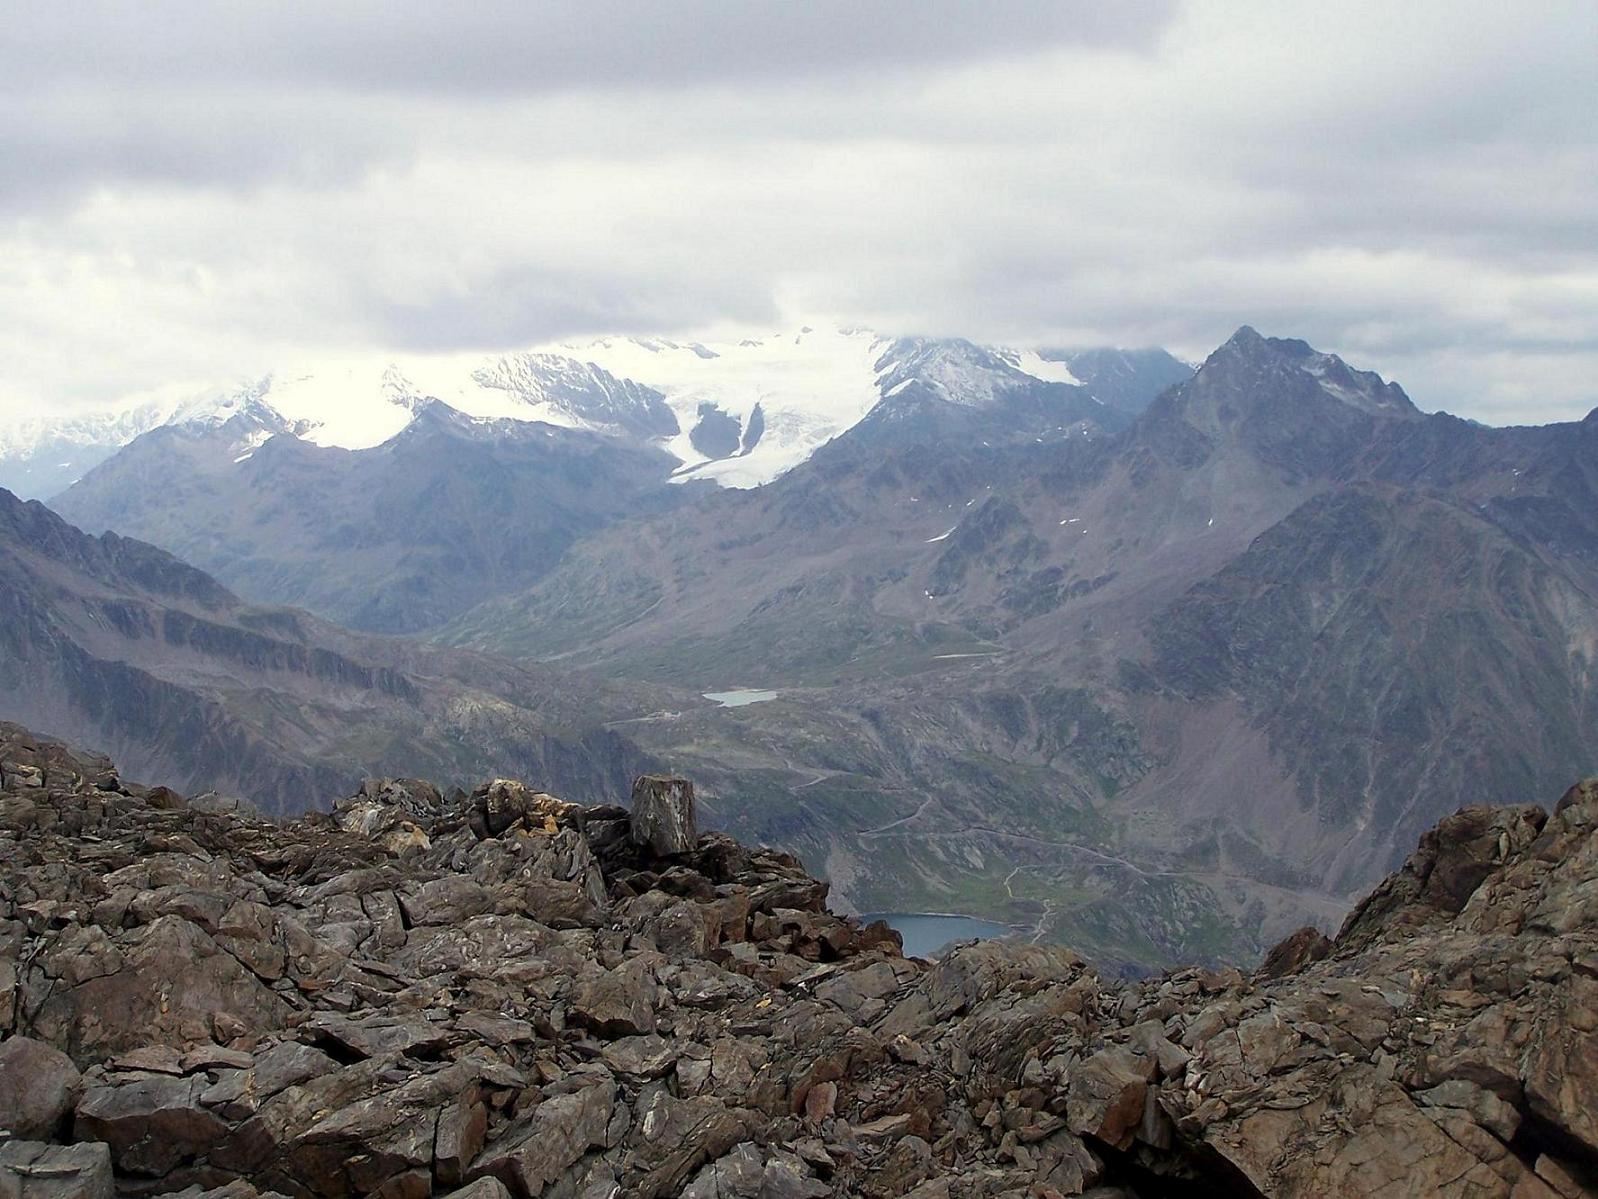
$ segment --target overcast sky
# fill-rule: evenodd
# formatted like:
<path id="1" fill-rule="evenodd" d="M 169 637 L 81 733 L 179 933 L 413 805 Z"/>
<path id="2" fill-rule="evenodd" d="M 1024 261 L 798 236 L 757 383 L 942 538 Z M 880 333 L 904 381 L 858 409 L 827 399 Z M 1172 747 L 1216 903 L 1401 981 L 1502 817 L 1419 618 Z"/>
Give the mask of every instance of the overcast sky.
<path id="1" fill-rule="evenodd" d="M 1306 340 L 1399 380 L 1419 403 L 1502 424 L 1575 417 L 1598 403 L 1598 3 L 1175 3 L 662 0 L 656 3 L 55 3 L 13 4 L 0 28 L 0 411 L 70 410 L 172 382 L 262 374 L 276 363 L 353 350 L 503 349 L 592 332 L 665 333 L 822 321 L 1018 344 L 1160 344 L 1199 358 L 1240 324 Z"/>

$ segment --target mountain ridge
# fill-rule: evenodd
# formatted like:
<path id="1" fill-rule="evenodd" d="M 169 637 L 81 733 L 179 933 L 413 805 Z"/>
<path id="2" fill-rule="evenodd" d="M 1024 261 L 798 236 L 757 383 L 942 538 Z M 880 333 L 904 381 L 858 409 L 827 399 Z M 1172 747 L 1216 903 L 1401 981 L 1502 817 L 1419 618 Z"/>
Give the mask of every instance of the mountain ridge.
<path id="1" fill-rule="evenodd" d="M 0 640 L 0 719 L 28 721 L 53 733 L 118 751 L 134 770 L 159 773 L 192 790 L 224 790 L 253 800 L 266 810 L 295 811 L 318 805 L 359 777 L 363 761 L 430 763 L 441 773 L 477 770 L 487 761 L 517 762 L 601 794 L 615 794 L 649 758 L 603 724 L 607 716 L 627 715 L 629 701 L 600 684 L 586 683 L 580 705 L 562 694 L 572 685 L 562 676 L 515 669 L 468 653 L 457 656 L 396 641 L 352 635 L 305 613 L 246 605 L 210 577 L 155 547 L 113 534 L 90 538 L 35 501 L 23 502 L 0 489 L 0 606 L 7 614 Z"/>

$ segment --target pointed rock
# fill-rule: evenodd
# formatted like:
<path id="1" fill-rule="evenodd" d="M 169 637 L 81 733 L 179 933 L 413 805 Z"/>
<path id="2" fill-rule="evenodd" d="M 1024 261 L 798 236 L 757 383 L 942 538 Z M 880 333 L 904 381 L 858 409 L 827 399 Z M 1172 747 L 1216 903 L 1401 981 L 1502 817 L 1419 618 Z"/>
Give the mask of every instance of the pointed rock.
<path id="1" fill-rule="evenodd" d="M 658 857 L 690 852 L 698 842 L 693 783 L 686 779 L 670 776 L 644 775 L 635 780 L 632 791 L 631 822 L 631 838 L 635 844 L 649 847 Z"/>

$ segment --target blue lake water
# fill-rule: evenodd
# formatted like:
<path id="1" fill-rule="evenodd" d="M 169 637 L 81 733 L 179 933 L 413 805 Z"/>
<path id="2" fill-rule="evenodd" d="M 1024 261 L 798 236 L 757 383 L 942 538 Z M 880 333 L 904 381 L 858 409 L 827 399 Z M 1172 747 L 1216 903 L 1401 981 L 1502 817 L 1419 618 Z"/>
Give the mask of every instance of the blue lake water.
<path id="1" fill-rule="evenodd" d="M 736 689 L 722 692 L 703 693 L 703 697 L 713 701 L 724 707 L 738 707 L 775 699 L 779 693 L 774 690 L 750 689 Z"/>
<path id="2" fill-rule="evenodd" d="M 969 916 L 914 913 L 879 912 L 863 914 L 860 919 L 865 923 L 882 919 L 902 935 L 905 955 L 916 957 L 932 957 L 953 942 L 975 939 L 988 939 L 1017 933 L 1014 927 Z"/>

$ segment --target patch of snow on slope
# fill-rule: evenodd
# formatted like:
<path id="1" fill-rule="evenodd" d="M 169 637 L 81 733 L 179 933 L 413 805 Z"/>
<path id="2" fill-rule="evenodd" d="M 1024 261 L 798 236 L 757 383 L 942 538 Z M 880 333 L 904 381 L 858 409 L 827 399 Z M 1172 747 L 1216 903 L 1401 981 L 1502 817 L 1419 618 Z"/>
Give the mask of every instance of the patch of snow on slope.
<path id="1" fill-rule="evenodd" d="M 1046 382 L 1054 382 L 1081 387 L 1082 383 L 1072 372 L 1069 366 L 1064 361 L 1053 361 L 1042 358 L 1036 350 L 1011 350 L 1002 352 L 1001 356 L 1021 372 Z"/>

